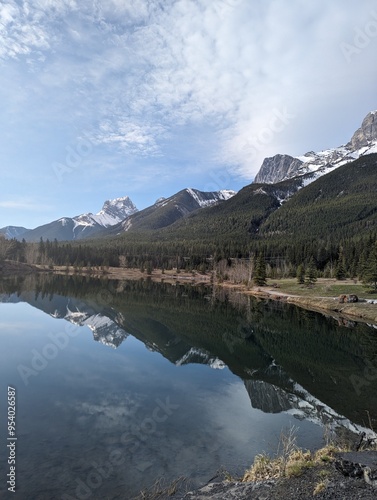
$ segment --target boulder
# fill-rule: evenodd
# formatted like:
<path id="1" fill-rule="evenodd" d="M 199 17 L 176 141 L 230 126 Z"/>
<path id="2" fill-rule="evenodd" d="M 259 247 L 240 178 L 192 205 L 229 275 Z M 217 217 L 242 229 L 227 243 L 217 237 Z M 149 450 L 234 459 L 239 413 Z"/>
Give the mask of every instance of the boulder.
<path id="1" fill-rule="evenodd" d="M 347 294 L 349 295 L 341 294 L 338 299 L 339 303 L 355 303 L 359 301 L 358 297 L 354 294 Z"/>

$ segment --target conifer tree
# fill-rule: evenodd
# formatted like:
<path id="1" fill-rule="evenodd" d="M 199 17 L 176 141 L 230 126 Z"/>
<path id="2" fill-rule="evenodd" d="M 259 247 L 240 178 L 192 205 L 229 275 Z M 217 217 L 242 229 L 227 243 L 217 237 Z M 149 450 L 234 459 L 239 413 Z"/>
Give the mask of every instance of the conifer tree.
<path id="1" fill-rule="evenodd" d="M 343 280 L 347 277 L 346 276 L 345 259 L 343 254 L 343 250 L 342 247 L 339 251 L 339 257 L 336 266 L 335 272 L 335 276 L 337 280 Z"/>
<path id="2" fill-rule="evenodd" d="M 262 254 L 261 254 L 257 257 L 254 269 L 254 274 L 253 278 L 254 282 L 257 286 L 262 286 L 266 285 L 266 264 L 264 258 Z"/>
<path id="3" fill-rule="evenodd" d="M 305 281 L 305 283 L 309 286 L 313 285 L 317 280 L 317 272 L 314 261 L 313 256 L 310 260 L 306 270 Z"/>
<path id="4" fill-rule="evenodd" d="M 377 245 L 375 245 L 370 254 L 365 264 L 363 272 L 363 283 L 371 286 L 372 290 L 377 291 Z"/>
<path id="5" fill-rule="evenodd" d="M 305 268 L 303 264 L 300 264 L 297 269 L 297 273 L 296 275 L 297 279 L 297 283 L 300 284 L 304 284 L 305 282 Z"/>

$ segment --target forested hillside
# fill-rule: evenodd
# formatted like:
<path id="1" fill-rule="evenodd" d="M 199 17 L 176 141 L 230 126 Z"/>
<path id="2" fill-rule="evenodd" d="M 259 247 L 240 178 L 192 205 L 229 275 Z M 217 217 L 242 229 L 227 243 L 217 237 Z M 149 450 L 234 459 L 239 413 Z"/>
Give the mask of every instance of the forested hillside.
<path id="1" fill-rule="evenodd" d="M 216 269 L 219 262 L 226 261 L 228 267 L 234 265 L 236 259 L 254 260 L 257 255 L 262 256 L 267 264 L 267 272 L 274 276 L 295 275 L 299 265 L 307 266 L 310 261 L 319 275 L 328 276 L 362 276 L 375 260 L 377 265 L 376 235 L 377 231 L 377 154 L 373 154 L 338 168 L 303 188 L 309 177 L 301 177 L 275 184 L 251 184 L 229 199 L 218 204 L 189 213 L 167 227 L 161 228 L 160 221 L 153 230 L 154 214 L 147 211 L 138 228 L 115 237 L 77 242 L 42 241 L 33 244 L 4 239 L 0 241 L 0 259 L 13 259 L 31 263 L 82 267 L 115 266 L 145 268 L 178 268 L 207 270 Z"/>

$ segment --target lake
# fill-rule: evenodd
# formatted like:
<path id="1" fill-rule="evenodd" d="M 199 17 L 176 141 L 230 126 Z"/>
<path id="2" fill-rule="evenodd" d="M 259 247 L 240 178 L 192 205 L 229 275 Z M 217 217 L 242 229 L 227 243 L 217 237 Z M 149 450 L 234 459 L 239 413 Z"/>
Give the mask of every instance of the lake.
<path id="1" fill-rule="evenodd" d="M 202 485 L 223 469 L 236 476 L 241 475 L 259 452 L 276 453 L 280 435 L 295 425 L 298 445 L 311 449 L 322 446 L 324 432 L 357 432 L 377 421 L 377 330 L 372 326 L 327 317 L 283 303 L 264 301 L 217 289 L 140 281 L 113 281 L 83 277 L 39 275 L 3 279 L 0 283 L 0 303 L 1 441 L 0 468 L 2 472 L 0 496 L 6 496 L 7 451 L 6 407 L 8 386 L 16 388 L 16 493 L 12 498 L 28 499 L 117 498 L 130 499 L 162 477 L 167 482 L 185 475 L 193 488 Z"/>

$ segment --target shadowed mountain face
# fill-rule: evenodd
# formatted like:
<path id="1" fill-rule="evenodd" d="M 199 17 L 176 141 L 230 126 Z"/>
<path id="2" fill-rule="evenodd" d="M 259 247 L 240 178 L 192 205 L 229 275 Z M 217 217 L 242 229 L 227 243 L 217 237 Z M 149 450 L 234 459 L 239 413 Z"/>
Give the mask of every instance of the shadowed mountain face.
<path id="1" fill-rule="evenodd" d="M 173 286 L 145 281 L 122 282 L 60 276 L 25 277 L 0 281 L 0 301 L 8 303 L 26 302 L 55 318 L 63 319 L 77 325 L 89 327 L 95 340 L 115 349 L 131 335 L 144 343 L 147 349 L 158 352 L 177 366 L 199 363 L 214 369 L 228 368 L 243 380 L 253 407 L 268 413 L 288 412 L 300 419 L 305 419 L 333 427 L 342 426 L 355 431 L 355 423 L 363 425 L 366 420 L 365 408 L 369 410 L 373 421 L 377 419 L 377 397 L 374 380 L 369 377 L 377 355 L 377 331 L 368 325 L 352 323 L 346 327 L 335 320 L 285 304 L 259 301 L 237 295 L 225 295 L 222 290 L 200 289 L 178 285 Z"/>

